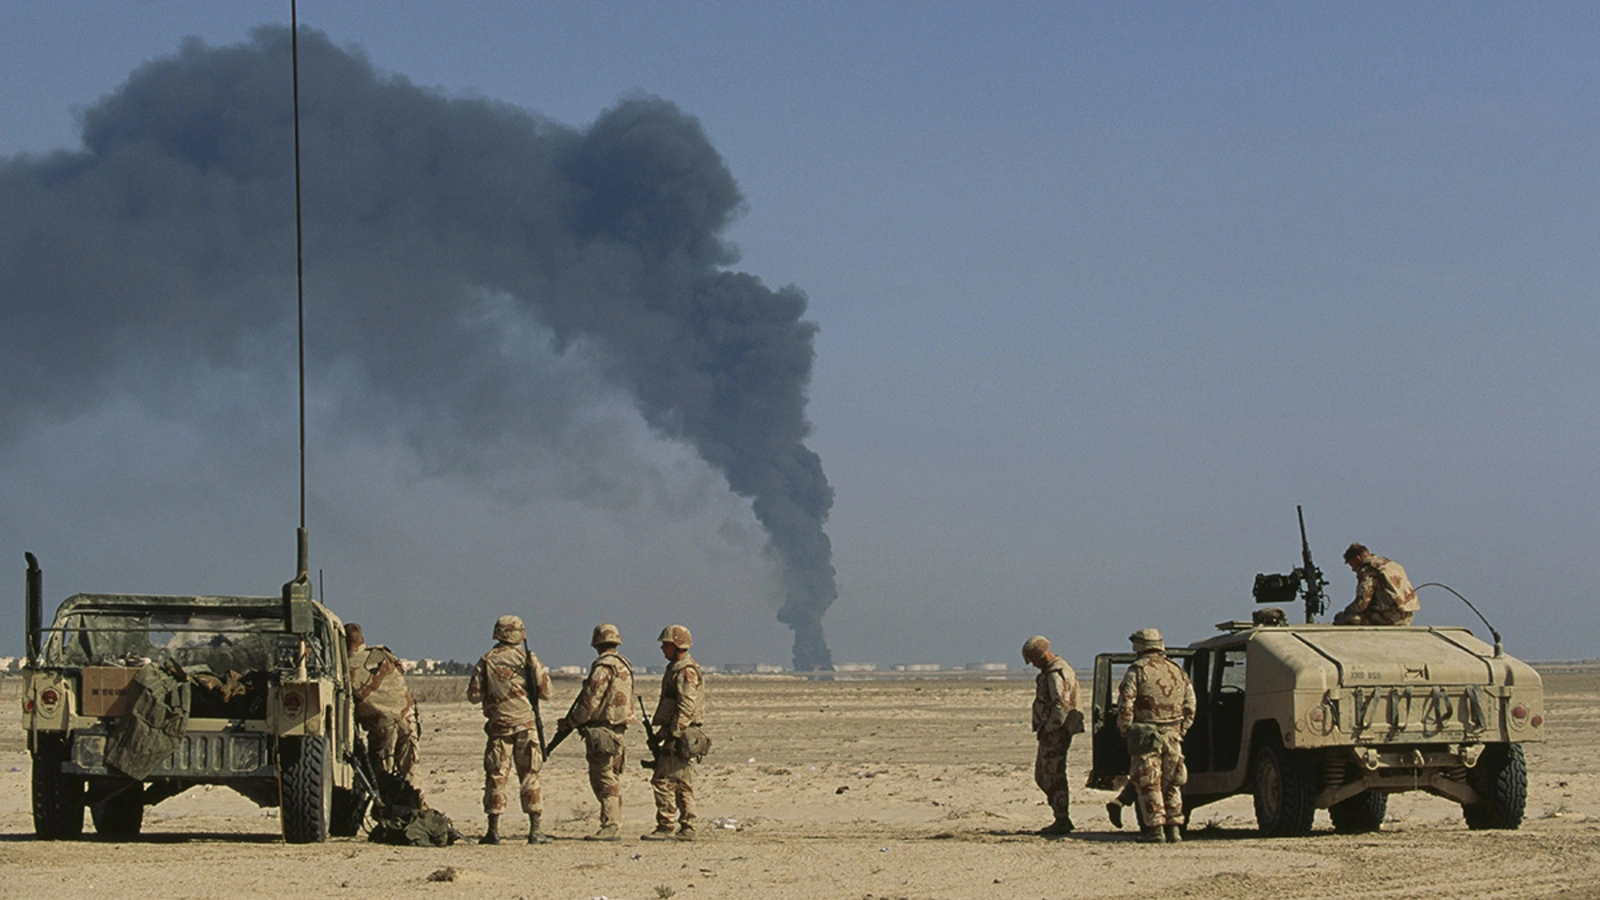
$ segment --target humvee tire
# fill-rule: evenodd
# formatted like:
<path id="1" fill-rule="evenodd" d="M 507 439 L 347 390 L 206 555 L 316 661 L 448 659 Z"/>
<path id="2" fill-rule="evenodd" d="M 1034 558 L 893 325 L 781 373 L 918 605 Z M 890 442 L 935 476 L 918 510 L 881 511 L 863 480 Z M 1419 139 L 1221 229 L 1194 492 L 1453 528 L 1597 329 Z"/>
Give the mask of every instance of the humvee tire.
<path id="1" fill-rule="evenodd" d="M 1262 742 L 1254 752 L 1251 766 L 1255 811 L 1259 829 L 1265 837 L 1299 837 L 1310 834 L 1316 808 L 1316 789 L 1314 772 L 1302 753 L 1285 749 L 1273 738 Z"/>
<path id="2" fill-rule="evenodd" d="M 143 784 L 135 783 L 89 807 L 96 832 L 103 836 L 133 836 L 141 833 L 144 810 Z"/>
<path id="3" fill-rule="evenodd" d="M 1474 830 L 1497 829 L 1517 829 L 1521 824 L 1525 811 L 1527 791 L 1527 773 L 1524 753 L 1521 744 L 1511 743 L 1488 747 L 1473 772 L 1473 786 L 1484 799 L 1481 803 L 1463 805 L 1463 813 L 1468 827 Z"/>
<path id="4" fill-rule="evenodd" d="M 1328 810 L 1335 830 L 1340 833 L 1349 834 L 1366 833 L 1380 830 L 1381 825 L 1386 816 L 1388 794 L 1380 791 L 1367 791 L 1334 804 Z"/>
<path id="5" fill-rule="evenodd" d="M 83 777 L 65 774 L 61 770 L 67 753 L 64 735 L 42 734 L 37 736 L 37 742 L 32 761 L 32 810 L 36 837 L 48 840 L 73 839 L 82 836 L 84 821 L 84 782 Z"/>
<path id="6" fill-rule="evenodd" d="M 279 742 L 279 754 L 282 832 L 287 843 L 319 843 L 327 840 L 329 819 L 333 789 L 333 779 L 327 752 L 327 741 L 324 735 L 307 735 L 297 738 L 282 738 Z"/>

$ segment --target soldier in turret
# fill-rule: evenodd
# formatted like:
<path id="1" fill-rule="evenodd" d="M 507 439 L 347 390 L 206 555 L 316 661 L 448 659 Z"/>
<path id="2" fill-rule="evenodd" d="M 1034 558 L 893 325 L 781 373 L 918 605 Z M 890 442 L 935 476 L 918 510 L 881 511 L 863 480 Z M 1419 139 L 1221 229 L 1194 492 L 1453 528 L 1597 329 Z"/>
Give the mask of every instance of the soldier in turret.
<path id="1" fill-rule="evenodd" d="M 509 615 L 499 617 L 492 632 L 497 644 L 477 663 L 468 685 L 468 702 L 482 704 L 487 738 L 484 756 L 485 784 L 483 806 L 489 824 L 480 844 L 499 844 L 499 820 L 506 807 L 504 792 L 513 764 L 519 777 L 521 809 L 529 816 L 528 843 L 548 843 L 551 839 L 542 832 L 542 797 L 538 778 L 543 759 L 536 727 L 537 720 L 533 703 L 551 698 L 552 693 L 548 670 L 523 645 L 526 630 L 520 617 Z"/>
<path id="2" fill-rule="evenodd" d="M 622 642 L 618 628 L 609 622 L 595 626 L 590 644 L 598 653 L 581 690 L 566 715 L 558 721 L 558 731 L 578 729 L 584 737 L 590 784 L 600 806 L 600 828 L 595 834 L 586 836 L 587 840 L 620 841 L 621 801 L 620 777 L 626 761 L 624 738 L 628 724 L 634 720 L 632 666 L 618 651 Z"/>
<path id="3" fill-rule="evenodd" d="M 383 645 L 365 645 L 361 625 L 350 623 L 344 626 L 356 717 L 367 734 L 367 751 L 374 767 L 408 781 L 418 758 L 415 701 L 405 682 L 403 664 Z"/>
<path id="4" fill-rule="evenodd" d="M 1146 627 L 1129 636 L 1138 658 L 1128 667 L 1118 691 L 1118 729 L 1127 739 L 1131 761 L 1130 780 L 1136 787 L 1144 826 L 1140 841 L 1176 843 L 1182 840 L 1183 809 L 1181 789 L 1187 779 L 1182 740 L 1195 719 L 1197 703 L 1193 686 L 1183 668 L 1166 656 L 1164 642 L 1158 630 Z"/>
<path id="5" fill-rule="evenodd" d="M 690 656 L 692 637 L 688 629 L 680 625 L 669 625 L 659 636 L 662 654 L 669 664 L 663 676 L 660 698 L 652 719 L 663 749 L 657 758 L 651 782 L 656 806 L 656 829 L 642 837 L 647 840 L 695 840 L 696 808 L 693 784 L 696 760 L 703 750 L 697 752 L 696 741 L 702 732 L 704 705 L 704 681 L 700 665 Z M 674 835 L 675 820 L 678 827 Z"/>
<path id="6" fill-rule="evenodd" d="M 1037 634 L 1026 641 L 1021 651 L 1024 661 L 1040 670 L 1036 680 L 1036 694 L 1032 707 L 1032 728 L 1037 740 L 1035 779 L 1037 785 L 1045 794 L 1054 817 L 1053 822 L 1040 830 L 1040 835 L 1048 837 L 1064 836 L 1074 830 L 1069 808 L 1070 790 L 1066 768 L 1072 736 L 1084 730 L 1082 713 L 1078 708 L 1078 683 L 1074 672 L 1065 660 L 1052 652 L 1049 640 Z"/>
<path id="7" fill-rule="evenodd" d="M 1344 553 L 1344 560 L 1356 574 L 1358 581 L 1355 599 L 1347 607 L 1335 616 L 1333 622 L 1338 625 L 1410 625 L 1421 604 L 1403 566 L 1391 560 L 1373 555 L 1366 547 L 1353 542 Z"/>

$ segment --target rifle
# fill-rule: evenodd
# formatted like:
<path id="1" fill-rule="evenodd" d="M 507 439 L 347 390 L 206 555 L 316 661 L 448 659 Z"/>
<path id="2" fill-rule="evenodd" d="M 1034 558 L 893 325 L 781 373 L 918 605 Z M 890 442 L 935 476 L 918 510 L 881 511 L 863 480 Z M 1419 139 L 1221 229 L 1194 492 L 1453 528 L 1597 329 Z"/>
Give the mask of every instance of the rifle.
<path id="1" fill-rule="evenodd" d="M 651 717 L 646 713 L 642 697 L 637 697 L 636 700 L 640 708 L 643 726 L 647 742 L 647 746 L 651 754 L 651 759 L 640 761 L 642 767 L 648 769 L 655 769 L 662 751 L 661 738 L 652 725 Z"/>
<path id="2" fill-rule="evenodd" d="M 553 752 L 575 729 L 571 728 L 558 728 L 558 729 L 545 748 L 546 759 L 548 754 Z"/>
<path id="3" fill-rule="evenodd" d="M 548 758 L 549 745 L 545 742 L 545 733 L 540 710 L 539 683 L 533 664 L 533 658 L 524 632 L 523 643 L 525 652 L 524 667 L 525 682 L 529 693 L 529 698 L 535 719 L 536 731 L 541 754 L 541 758 Z"/>

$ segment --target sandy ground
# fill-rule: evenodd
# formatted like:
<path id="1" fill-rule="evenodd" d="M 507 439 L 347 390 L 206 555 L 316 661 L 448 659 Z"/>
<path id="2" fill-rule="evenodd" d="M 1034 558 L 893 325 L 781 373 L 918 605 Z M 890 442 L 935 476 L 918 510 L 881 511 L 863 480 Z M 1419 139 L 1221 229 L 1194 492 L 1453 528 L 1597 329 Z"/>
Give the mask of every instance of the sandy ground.
<path id="1" fill-rule="evenodd" d="M 1468 832 L 1456 805 L 1418 793 L 1394 795 L 1382 833 L 1341 837 L 1320 812 L 1315 835 L 1301 840 L 1258 838 L 1248 796 L 1196 810 L 1186 844 L 1146 846 L 1110 826 L 1103 807 L 1110 793 L 1081 789 L 1074 796 L 1075 835 L 1056 841 L 1030 835 L 1050 817 L 1031 781 L 1033 743 L 1026 723 L 1032 680 L 820 681 L 712 676 L 708 728 L 717 743 L 699 777 L 703 839 L 695 844 L 639 842 L 652 823 L 647 773 L 630 758 L 624 798 L 627 840 L 606 845 L 577 839 L 594 829 L 597 815 L 576 742 L 559 748 L 545 770 L 546 824 L 559 840 L 536 848 L 520 843 L 526 820 L 509 815 L 513 841 L 494 847 L 465 844 L 443 849 L 395 848 L 347 838 L 310 846 L 285 846 L 278 837 L 276 811 L 261 809 L 225 788 L 197 788 L 147 811 L 144 836 L 133 842 L 44 842 L 33 840 L 29 807 L 29 759 L 14 711 L 0 723 L 0 895 L 37 897 L 262 895 L 595 898 L 858 898 L 1091 897 L 1600 898 L 1600 787 L 1592 748 L 1600 721 L 1600 670 L 1579 668 L 1545 673 L 1549 743 L 1529 745 L 1530 793 L 1525 826 L 1514 832 Z M 481 718 L 464 700 L 424 703 L 423 782 L 429 799 L 472 837 L 481 834 Z M 1087 771 L 1087 742 L 1078 743 L 1070 760 L 1075 782 Z M 16 711 L 17 678 L 0 684 L 2 708 Z M 563 710 L 578 686 L 560 680 L 556 705 Z"/>

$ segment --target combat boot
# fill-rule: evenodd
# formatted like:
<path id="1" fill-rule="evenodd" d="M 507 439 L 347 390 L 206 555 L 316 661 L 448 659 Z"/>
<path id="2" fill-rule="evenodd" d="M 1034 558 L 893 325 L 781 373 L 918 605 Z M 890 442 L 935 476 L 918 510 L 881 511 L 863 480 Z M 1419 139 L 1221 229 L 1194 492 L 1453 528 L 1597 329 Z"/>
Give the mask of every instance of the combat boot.
<path id="1" fill-rule="evenodd" d="M 1039 830 L 1039 835 L 1047 837 L 1055 837 L 1064 836 L 1071 833 L 1074 829 L 1073 823 L 1067 818 L 1061 818 L 1056 820 L 1049 825 Z"/>
<path id="2" fill-rule="evenodd" d="M 1164 843 L 1165 839 L 1162 826 L 1157 826 L 1153 825 L 1144 827 L 1138 839 L 1138 841 L 1146 843 Z"/>
<path id="3" fill-rule="evenodd" d="M 674 831 L 671 825 L 658 825 L 653 832 L 641 836 L 641 840 L 654 841 L 658 841 L 671 840 L 675 839 Z"/>
<path id="4" fill-rule="evenodd" d="M 1183 841 L 1180 825 L 1168 823 L 1164 826 L 1165 842 L 1170 843 L 1178 843 Z"/>
<path id="5" fill-rule="evenodd" d="M 1123 827 L 1122 815 L 1123 809 L 1122 805 L 1117 799 L 1106 803 L 1106 809 L 1110 822 L 1115 828 L 1120 829 Z"/>
<path id="6" fill-rule="evenodd" d="M 538 813 L 529 813 L 529 832 L 527 838 L 527 844 L 547 844 L 553 842 L 553 838 L 542 832 L 542 815 Z"/>
<path id="7" fill-rule="evenodd" d="M 620 841 L 620 829 L 618 825 L 614 824 L 607 824 L 601 826 L 598 831 L 591 835 L 586 835 L 583 840 L 613 842 Z"/>
<path id="8" fill-rule="evenodd" d="M 499 826 L 499 814 L 491 814 L 487 816 L 488 823 L 486 832 L 482 838 L 480 838 L 479 843 L 485 845 L 496 845 L 500 843 Z"/>
<path id="9" fill-rule="evenodd" d="M 694 841 L 698 839 L 698 833 L 694 825 L 685 824 L 680 827 L 676 835 L 676 839 L 682 841 Z"/>

